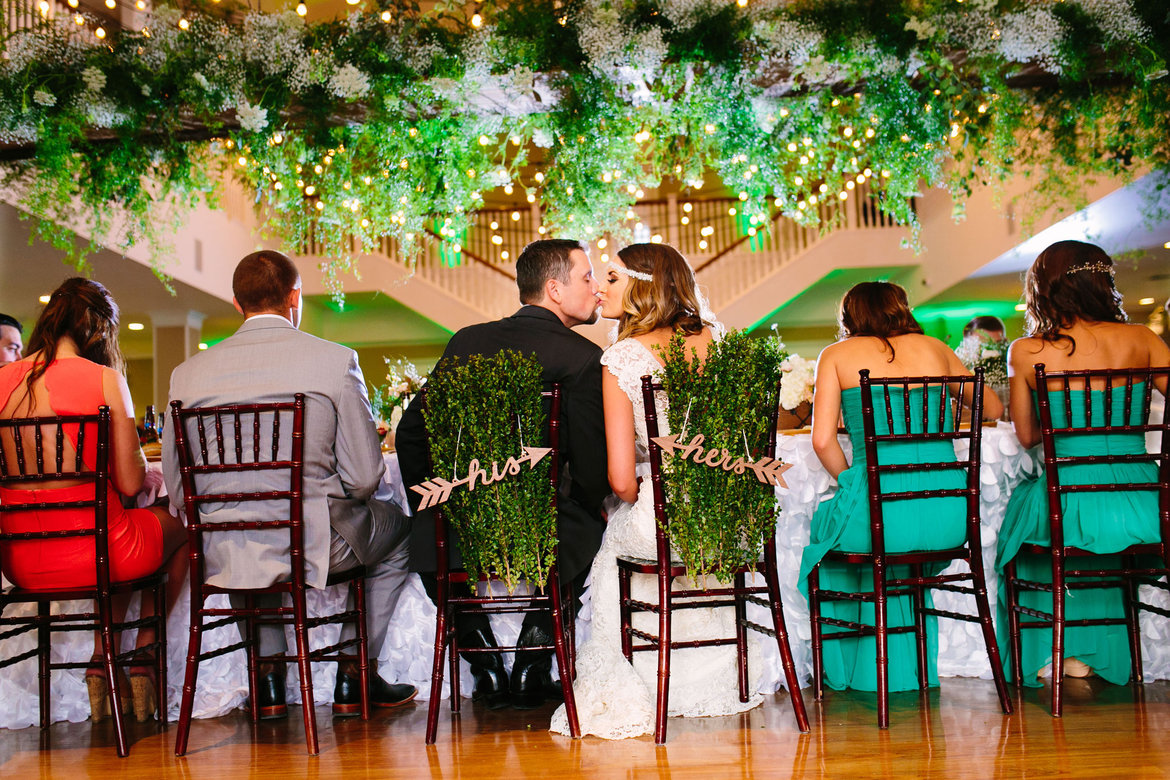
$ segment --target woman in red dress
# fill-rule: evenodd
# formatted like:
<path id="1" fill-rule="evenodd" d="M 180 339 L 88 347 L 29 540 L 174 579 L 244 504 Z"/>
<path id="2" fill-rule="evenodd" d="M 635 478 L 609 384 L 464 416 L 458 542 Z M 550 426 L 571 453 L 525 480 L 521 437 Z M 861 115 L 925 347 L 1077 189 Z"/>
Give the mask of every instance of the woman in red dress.
<path id="1" fill-rule="evenodd" d="M 0 419 L 95 413 L 102 404 L 110 407 L 110 493 L 108 497 L 108 541 L 112 582 L 148 576 L 168 561 L 168 605 L 172 605 L 184 580 L 186 532 L 181 522 L 163 508 L 123 509 L 122 496 L 135 496 L 144 486 L 147 465 L 138 441 L 131 398 L 123 372 L 123 360 L 117 342 L 119 309 L 104 285 L 82 278 L 67 279 L 52 295 L 31 333 L 25 359 L 0 367 Z M 15 542 L 5 546 L 0 567 L 12 583 L 29 588 L 93 587 L 94 581 L 94 544 L 92 538 L 69 538 L 60 540 Z M 93 486 L 73 480 L 49 480 L 28 485 L 27 489 L 0 489 L 0 505 L 52 500 L 92 499 Z M 0 514 L 4 531 L 16 532 L 93 526 L 92 510 Z M 130 667 L 130 688 L 138 721 L 152 717 L 157 701 L 152 667 Z M 99 669 L 90 669 L 86 676 L 93 720 L 100 720 L 110 713 L 106 680 Z M 96 442 L 92 436 L 85 443 L 82 456 L 88 466 L 96 461 Z M 114 598 L 114 619 L 121 620 L 128 607 L 129 595 Z M 154 641 L 153 628 L 138 631 L 137 647 Z M 55 442 L 45 441 L 45 460 L 55 456 Z M 152 614 L 153 604 L 145 598 L 141 606 L 143 616 Z M 75 442 L 67 440 L 65 458 L 73 457 Z M 100 637 L 95 637 L 95 649 L 100 650 Z"/>

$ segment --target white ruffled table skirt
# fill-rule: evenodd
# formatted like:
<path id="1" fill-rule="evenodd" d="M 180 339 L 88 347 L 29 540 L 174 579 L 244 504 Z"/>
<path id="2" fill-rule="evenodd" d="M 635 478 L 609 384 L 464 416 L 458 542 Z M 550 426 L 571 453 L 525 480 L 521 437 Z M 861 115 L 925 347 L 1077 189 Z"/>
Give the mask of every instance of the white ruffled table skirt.
<path id="1" fill-rule="evenodd" d="M 777 529 L 777 547 L 784 611 L 798 674 L 803 686 L 811 677 L 810 629 L 807 603 L 796 584 L 801 555 L 809 537 L 811 519 L 819 504 L 833 493 L 836 486 L 813 453 L 809 434 L 779 435 L 777 457 L 795 465 L 784 476 L 790 487 L 776 491 L 782 509 Z M 387 680 L 418 686 L 421 699 L 429 698 L 436 612 L 417 576 L 410 576 L 391 622 L 385 646 L 378 651 L 380 673 Z M 1009 426 L 984 429 L 981 476 L 982 544 L 990 595 L 996 592 L 995 554 L 997 534 L 1012 486 L 1038 470 L 1035 453 L 1022 449 Z M 242 706 L 248 693 L 243 653 L 237 652 L 201 664 L 194 710 L 196 718 L 217 717 Z M 943 676 L 991 677 L 978 624 L 940 619 L 938 671 Z M 24 728 L 38 723 L 36 664 L 31 660 L 0 671 L 0 728 Z M 189 600 L 185 592 L 168 619 L 168 697 L 171 720 L 177 718 L 187 647 Z M 81 671 L 54 672 L 51 719 L 81 721 L 89 717 L 88 699 Z M 1143 613 L 1142 628 L 1145 679 L 1170 679 L 1170 625 Z M 784 685 L 779 655 L 772 641 L 760 641 L 759 693 L 774 693 Z M 60 637 L 53 647 L 54 660 L 83 661 L 93 652 L 91 636 L 81 633 Z M 318 705 L 332 702 L 335 664 L 314 664 L 314 697 Z M 340 608 L 346 592 L 341 587 L 308 592 L 310 611 Z M 389 454 L 385 493 L 405 505 L 405 496 L 396 459 Z M 974 613 L 973 599 L 939 591 L 934 598 L 939 608 Z M 519 629 L 519 617 L 493 618 L 493 625 L 501 644 L 514 641 Z M 226 627 L 204 635 L 204 649 L 224 646 L 236 640 L 235 628 Z M 6 657 L 34 646 L 31 638 L 0 642 L 0 657 Z M 337 627 L 317 629 L 311 636 L 314 646 L 336 642 Z M 299 687 L 295 667 L 289 667 L 287 700 L 299 703 Z M 461 694 L 470 697 L 471 681 L 466 662 L 461 662 Z M 578 621 L 578 642 L 588 635 L 588 607 Z M 749 606 L 750 619 L 768 625 L 764 608 Z"/>

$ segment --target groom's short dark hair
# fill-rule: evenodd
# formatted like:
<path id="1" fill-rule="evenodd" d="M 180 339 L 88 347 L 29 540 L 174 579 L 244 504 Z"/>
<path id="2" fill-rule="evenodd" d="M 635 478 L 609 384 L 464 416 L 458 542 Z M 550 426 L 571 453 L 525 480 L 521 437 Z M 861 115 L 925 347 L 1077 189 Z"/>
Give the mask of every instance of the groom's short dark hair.
<path id="1" fill-rule="evenodd" d="M 533 304 L 539 302 L 544 296 L 545 283 L 550 279 L 556 279 L 563 283 L 568 283 L 572 264 L 570 253 L 574 250 L 586 251 L 584 246 L 580 241 L 564 239 L 547 239 L 532 242 L 524 248 L 517 259 L 516 269 L 520 300 L 523 304 Z"/>
<path id="2" fill-rule="evenodd" d="M 299 273 L 295 265 L 287 255 L 275 250 L 262 250 L 248 255 L 242 259 L 235 269 L 232 282 L 233 294 L 237 302 L 246 314 L 281 310 L 293 289 L 298 285 Z"/>

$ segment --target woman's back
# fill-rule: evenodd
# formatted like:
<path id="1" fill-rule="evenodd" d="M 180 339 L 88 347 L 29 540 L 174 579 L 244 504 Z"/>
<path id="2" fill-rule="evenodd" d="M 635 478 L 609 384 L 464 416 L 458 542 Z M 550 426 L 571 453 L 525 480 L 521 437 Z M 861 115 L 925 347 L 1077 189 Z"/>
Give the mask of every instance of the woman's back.
<path id="1" fill-rule="evenodd" d="M 854 336 L 827 347 L 823 355 L 831 358 L 842 390 L 859 386 L 859 370 L 868 369 L 872 378 L 914 376 L 938 376 L 953 373 L 953 365 L 949 358 L 951 351 L 938 339 L 920 334 L 911 333 L 888 337 L 889 347 L 880 338 L 868 336 Z"/>
<path id="2" fill-rule="evenodd" d="M 1061 371 L 1115 368 L 1143 368 L 1163 364 L 1156 359 L 1157 345 L 1166 346 L 1145 326 L 1136 324 L 1077 320 L 1070 327 L 1060 330 L 1061 334 L 1071 337 L 1073 342 L 1060 338 L 1053 341 L 1043 340 L 1037 337 L 1028 337 L 1017 340 L 1012 346 L 1013 358 L 1030 367 L 1037 363 L 1044 363 L 1048 371 Z"/>

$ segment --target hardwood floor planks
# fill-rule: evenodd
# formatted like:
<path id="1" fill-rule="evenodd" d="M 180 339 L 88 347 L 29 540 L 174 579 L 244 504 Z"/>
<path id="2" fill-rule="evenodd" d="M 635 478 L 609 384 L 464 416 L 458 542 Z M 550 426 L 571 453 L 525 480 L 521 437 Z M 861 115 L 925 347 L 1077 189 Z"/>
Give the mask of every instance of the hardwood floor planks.
<path id="1" fill-rule="evenodd" d="M 424 746 L 425 705 L 380 712 L 370 721 L 332 719 L 328 707 L 318 710 L 321 755 L 305 755 L 300 712 L 292 706 L 289 719 L 252 726 L 243 712 L 193 723 L 189 754 L 180 760 L 173 755 L 174 725 L 161 734 L 154 725 L 131 724 L 129 759 L 116 758 L 110 724 L 58 723 L 42 734 L 37 728 L 0 732 L 0 778 L 183 778 L 193 780 L 392 777 L 471 778 L 562 778 L 941 777 L 954 778 L 1081 777 L 1165 777 L 1170 771 L 1170 682 L 1146 685 L 1137 701 L 1131 687 L 1107 685 L 1099 680 L 1068 680 L 1065 718 L 1052 720 L 1047 711 L 1047 689 L 1029 689 L 1016 697 L 1017 715 L 1002 716 L 990 681 L 950 678 L 925 695 L 902 693 L 891 695 L 891 729 L 876 729 L 874 694 L 830 691 L 820 705 L 808 699 L 812 733 L 802 736 L 796 731 L 786 694 L 766 698 L 763 706 L 745 714 L 720 718 L 671 720 L 668 746 L 656 749 L 651 736 L 612 743 L 591 737 L 577 742 L 546 732 L 552 706 L 529 712 L 490 712 L 465 700 L 462 715 L 454 719 L 444 704 L 437 745 Z"/>

